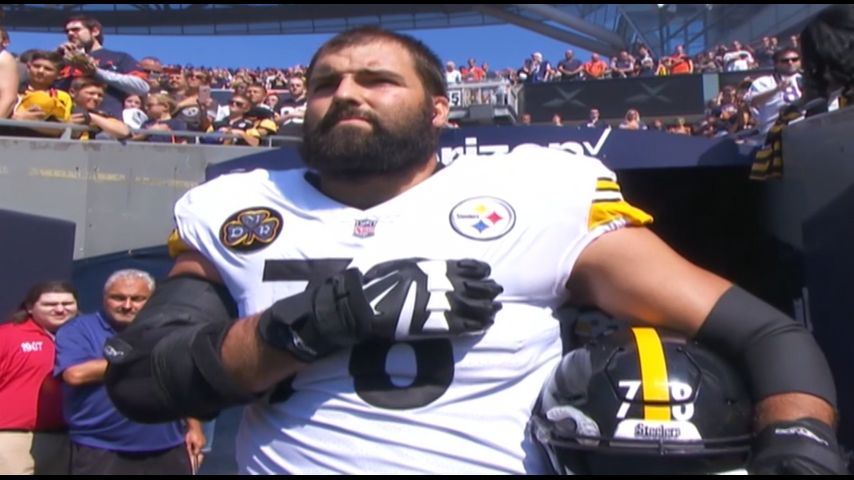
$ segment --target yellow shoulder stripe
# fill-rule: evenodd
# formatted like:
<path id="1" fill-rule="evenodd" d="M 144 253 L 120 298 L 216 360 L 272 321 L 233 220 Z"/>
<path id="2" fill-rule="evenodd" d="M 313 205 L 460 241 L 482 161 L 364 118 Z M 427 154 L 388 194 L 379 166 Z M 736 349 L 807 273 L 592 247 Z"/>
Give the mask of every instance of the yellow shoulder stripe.
<path id="1" fill-rule="evenodd" d="M 592 230 L 602 225 L 608 224 L 617 220 L 623 220 L 629 225 L 635 225 L 637 226 L 652 223 L 653 217 L 642 210 L 631 205 L 627 202 L 623 200 L 615 200 L 613 201 L 594 201 L 591 205 L 588 218 L 588 230 Z"/>
<path id="2" fill-rule="evenodd" d="M 620 188 L 619 184 L 615 181 L 607 179 L 597 179 L 596 191 L 615 191 L 619 192 Z"/>
<path id="3" fill-rule="evenodd" d="M 194 249 L 188 245 L 181 239 L 177 229 L 173 229 L 169 236 L 167 240 L 167 246 L 170 257 L 175 258 L 179 255 L 186 252 L 194 251 Z"/>

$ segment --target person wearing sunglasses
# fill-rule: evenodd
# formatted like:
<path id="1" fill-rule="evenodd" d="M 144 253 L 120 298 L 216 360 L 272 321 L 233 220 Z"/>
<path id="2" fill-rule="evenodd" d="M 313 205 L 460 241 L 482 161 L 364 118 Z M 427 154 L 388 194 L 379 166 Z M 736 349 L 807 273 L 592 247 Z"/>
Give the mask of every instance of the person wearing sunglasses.
<path id="1" fill-rule="evenodd" d="M 246 133 L 254 127 L 254 121 L 245 117 L 252 107 L 250 100 L 246 96 L 240 95 L 233 95 L 228 104 L 229 110 L 229 117 L 215 123 L 207 131 L 212 132 L 240 135 L 241 139 L 232 137 L 224 138 L 216 142 L 225 145 L 243 145 L 256 146 L 260 143 L 260 139 Z"/>
<path id="2" fill-rule="evenodd" d="M 203 132 L 207 130 L 213 122 L 219 105 L 210 95 L 210 76 L 208 72 L 198 69 L 190 69 L 183 73 L 185 87 L 181 94 L 175 97 L 178 101 L 175 111 L 174 117 L 184 122 L 188 130 Z"/>
<path id="3" fill-rule="evenodd" d="M 753 81 L 748 91 L 745 95 L 745 101 L 749 104 L 751 113 L 756 120 L 762 134 L 766 134 L 778 117 L 780 108 L 787 106 L 800 99 L 802 94 L 801 60 L 799 50 L 792 47 L 787 47 L 773 53 L 774 73 L 760 77 Z"/>

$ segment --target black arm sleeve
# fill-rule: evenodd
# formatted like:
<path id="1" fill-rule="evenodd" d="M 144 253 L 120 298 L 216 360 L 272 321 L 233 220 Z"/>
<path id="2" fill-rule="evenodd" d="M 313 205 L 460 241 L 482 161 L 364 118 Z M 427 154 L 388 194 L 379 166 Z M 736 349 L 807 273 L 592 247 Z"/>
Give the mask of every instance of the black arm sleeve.
<path id="1" fill-rule="evenodd" d="M 235 303 L 225 288 L 200 278 L 189 276 L 177 276 L 162 282 L 131 325 L 106 343 L 104 353 L 109 362 L 105 382 L 109 396 L 120 412 L 136 421 L 150 423 L 170 421 L 190 416 L 203 419 L 213 418 L 222 408 L 250 401 L 254 397 L 234 383 L 222 365 L 220 350 L 223 339 L 237 315 Z"/>
<path id="2" fill-rule="evenodd" d="M 746 374 L 746 379 L 752 390 L 753 398 L 757 401 L 775 394 L 797 392 L 810 394 L 822 398 L 836 408 L 836 390 L 829 366 L 823 353 L 810 333 L 802 326 L 786 315 L 739 287 L 735 286 L 724 293 L 715 305 L 696 336 L 697 340 L 715 349 L 720 353 L 732 359 Z"/>

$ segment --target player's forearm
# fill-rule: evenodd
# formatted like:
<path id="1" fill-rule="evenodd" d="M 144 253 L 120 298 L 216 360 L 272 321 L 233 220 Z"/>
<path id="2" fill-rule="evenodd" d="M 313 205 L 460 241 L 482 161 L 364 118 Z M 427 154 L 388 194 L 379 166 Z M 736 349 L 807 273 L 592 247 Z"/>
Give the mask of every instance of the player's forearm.
<path id="1" fill-rule="evenodd" d="M 241 320 L 235 323 L 227 333 L 222 346 L 222 361 L 227 372 L 231 375 L 232 379 L 248 391 L 255 393 L 262 392 L 267 390 L 281 381 L 293 375 L 306 365 L 300 362 L 288 353 L 267 346 L 259 337 L 257 332 L 259 316 L 255 315 Z"/>

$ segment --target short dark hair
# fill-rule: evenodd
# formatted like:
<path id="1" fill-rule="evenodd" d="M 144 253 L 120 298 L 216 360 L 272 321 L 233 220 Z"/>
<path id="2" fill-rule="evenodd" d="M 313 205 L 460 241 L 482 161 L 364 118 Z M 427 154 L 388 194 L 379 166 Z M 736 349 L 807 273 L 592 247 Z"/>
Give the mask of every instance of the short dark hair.
<path id="1" fill-rule="evenodd" d="M 29 55 L 26 63 L 29 63 L 35 60 L 46 60 L 52 63 L 58 67 L 62 66 L 64 62 L 63 57 L 59 53 L 55 51 L 39 50 L 33 50 Z"/>
<path id="2" fill-rule="evenodd" d="M 18 308 L 13 314 L 11 318 L 12 322 L 17 323 L 23 323 L 29 316 L 28 310 L 34 305 L 43 294 L 48 293 L 71 293 L 76 302 L 78 299 L 78 294 L 75 288 L 69 282 L 63 281 L 45 281 L 34 285 L 28 290 Z"/>
<path id="3" fill-rule="evenodd" d="M 307 71 L 306 79 L 310 82 L 316 62 L 320 57 L 352 46 L 363 45 L 378 41 L 388 41 L 396 43 L 404 47 L 412 57 L 416 68 L 416 72 L 428 94 L 435 96 L 448 97 L 443 66 L 437 55 L 421 41 L 409 35 L 394 32 L 371 26 L 353 29 L 340 33 L 322 45 L 313 56 Z"/>
<path id="4" fill-rule="evenodd" d="M 93 17 L 86 15 L 75 15 L 68 18 L 63 26 L 67 26 L 69 23 L 77 21 L 83 24 L 83 26 L 90 30 L 96 29 L 100 30 L 95 39 L 102 45 L 104 44 L 103 28 L 101 23 Z"/>

